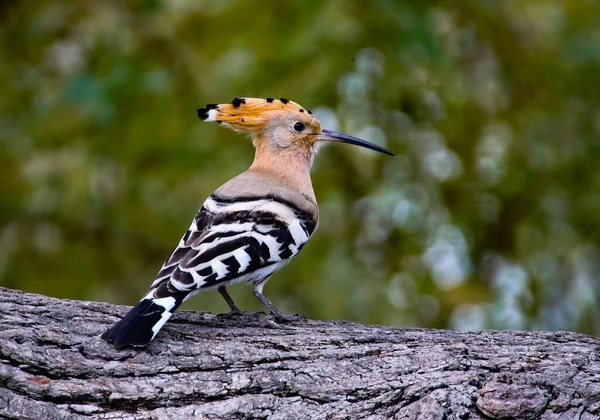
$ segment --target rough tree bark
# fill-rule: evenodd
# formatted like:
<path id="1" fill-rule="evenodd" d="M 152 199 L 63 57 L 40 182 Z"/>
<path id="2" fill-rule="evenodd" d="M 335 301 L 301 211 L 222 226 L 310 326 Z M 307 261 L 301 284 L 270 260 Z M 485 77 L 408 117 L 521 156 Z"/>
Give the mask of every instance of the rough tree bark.
<path id="1" fill-rule="evenodd" d="M 251 324 L 217 319 L 212 314 L 189 311 L 178 312 L 148 348 L 117 351 L 98 338 L 100 334 L 129 308 L 105 303 L 62 300 L 0 288 L 0 417 L 46 419 L 129 418 L 133 419 L 222 418 L 362 418 L 485 419 L 489 418 L 596 419 L 600 416 L 600 340 L 588 336 L 567 332 L 536 332 L 490 331 L 475 333 L 368 326 L 344 322 L 307 321 L 281 326 L 266 318 Z"/>

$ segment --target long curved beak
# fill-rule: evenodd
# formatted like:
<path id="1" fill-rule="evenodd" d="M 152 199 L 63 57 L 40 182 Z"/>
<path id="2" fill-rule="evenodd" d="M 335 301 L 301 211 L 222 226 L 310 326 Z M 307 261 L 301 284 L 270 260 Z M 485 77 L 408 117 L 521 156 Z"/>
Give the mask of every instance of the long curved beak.
<path id="1" fill-rule="evenodd" d="M 385 154 L 392 156 L 396 156 L 393 153 L 384 148 L 370 142 L 351 136 L 331 130 L 326 129 L 322 129 L 322 133 L 317 136 L 318 141 L 331 141 L 347 143 L 359 146 L 366 148 Z"/>

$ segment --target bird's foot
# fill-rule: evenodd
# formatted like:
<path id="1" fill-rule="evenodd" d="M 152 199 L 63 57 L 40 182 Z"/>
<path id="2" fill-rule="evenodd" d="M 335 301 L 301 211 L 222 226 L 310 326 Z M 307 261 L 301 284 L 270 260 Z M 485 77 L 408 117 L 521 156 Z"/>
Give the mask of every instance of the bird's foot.
<path id="1" fill-rule="evenodd" d="M 238 309 L 233 309 L 228 312 L 224 313 L 217 314 L 215 318 L 222 319 L 234 319 L 239 320 L 241 319 L 246 320 L 255 321 L 260 319 L 262 315 L 266 315 L 265 311 L 248 312 Z"/>

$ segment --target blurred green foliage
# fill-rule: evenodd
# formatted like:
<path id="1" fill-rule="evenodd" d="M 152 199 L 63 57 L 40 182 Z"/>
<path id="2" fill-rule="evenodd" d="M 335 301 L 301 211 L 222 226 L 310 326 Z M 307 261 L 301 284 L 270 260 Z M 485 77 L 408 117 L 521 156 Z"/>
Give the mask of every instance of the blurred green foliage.
<path id="1" fill-rule="evenodd" d="M 299 257 L 267 283 L 266 294 L 284 311 L 302 313 L 310 317 L 395 325 L 469 329 L 493 328 L 571 330 L 600 334 L 600 8 L 596 0 L 560 1 L 299 1 L 168 0 L 128 1 L 3 1 L 0 9 L 0 285 L 55 296 L 133 304 L 140 297 L 206 197 L 222 183 L 249 167 L 254 152 L 247 138 L 196 119 L 195 109 L 207 103 L 228 101 L 235 96 L 287 97 L 313 110 L 326 126 L 382 144 L 399 155 L 394 159 L 345 145 L 331 145 L 318 156 L 312 175 L 321 210 L 320 229 Z M 185 307 L 220 312 L 228 308 L 214 291 L 194 297 Z M 260 307 L 246 286 L 235 286 L 231 293 L 247 311 Z"/>

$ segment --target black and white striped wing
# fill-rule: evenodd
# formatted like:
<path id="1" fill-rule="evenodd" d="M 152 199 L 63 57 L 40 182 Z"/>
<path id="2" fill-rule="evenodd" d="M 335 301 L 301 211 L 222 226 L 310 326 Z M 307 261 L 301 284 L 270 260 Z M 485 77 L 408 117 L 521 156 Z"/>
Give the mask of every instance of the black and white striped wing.
<path id="1" fill-rule="evenodd" d="M 177 300 L 184 299 L 195 291 L 243 281 L 260 283 L 299 252 L 315 230 L 316 222 L 312 216 L 292 204 L 273 197 L 226 200 L 213 195 L 206 201 L 177 247 L 163 265 L 149 291 L 153 298 L 173 297 Z"/>

